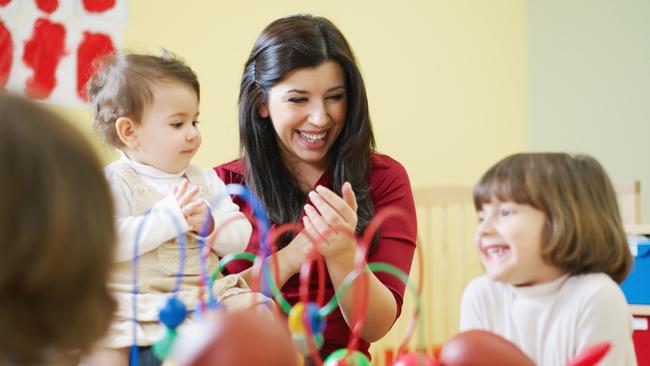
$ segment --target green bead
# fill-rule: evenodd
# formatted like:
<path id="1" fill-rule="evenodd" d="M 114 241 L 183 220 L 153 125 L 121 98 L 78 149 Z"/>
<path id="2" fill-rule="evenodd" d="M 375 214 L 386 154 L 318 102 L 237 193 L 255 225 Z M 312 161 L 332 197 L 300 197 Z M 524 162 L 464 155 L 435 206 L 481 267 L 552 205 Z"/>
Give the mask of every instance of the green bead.
<path id="1" fill-rule="evenodd" d="M 167 331 L 164 337 L 157 342 L 152 346 L 153 353 L 158 360 L 163 361 L 167 358 L 175 339 L 177 335 L 176 330 L 171 329 L 167 328 Z"/>
<path id="2" fill-rule="evenodd" d="M 306 335 L 304 334 L 293 334 L 292 337 L 293 343 L 298 352 L 305 356 L 311 356 L 311 351 L 307 342 Z M 321 348 L 323 344 L 324 340 L 322 334 L 315 334 L 313 338 L 317 350 Z"/>
<path id="3" fill-rule="evenodd" d="M 344 360 L 348 366 L 369 366 L 370 362 L 366 356 L 362 353 L 358 351 L 354 351 L 349 355 Z M 339 349 L 328 356 L 324 361 L 323 366 L 340 366 L 343 364 L 339 361 L 343 361 L 343 356 L 347 353 L 347 349 Z"/>

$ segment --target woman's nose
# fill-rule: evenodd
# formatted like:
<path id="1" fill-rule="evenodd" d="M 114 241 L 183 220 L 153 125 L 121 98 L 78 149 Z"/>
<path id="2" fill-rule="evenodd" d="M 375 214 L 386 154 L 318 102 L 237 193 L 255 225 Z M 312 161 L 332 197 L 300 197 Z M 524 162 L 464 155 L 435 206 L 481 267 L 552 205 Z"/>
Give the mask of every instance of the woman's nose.
<path id="1" fill-rule="evenodd" d="M 311 109 L 308 119 L 309 122 L 314 125 L 320 127 L 326 126 L 329 122 L 329 116 L 325 107 L 323 103 L 317 101 Z"/>

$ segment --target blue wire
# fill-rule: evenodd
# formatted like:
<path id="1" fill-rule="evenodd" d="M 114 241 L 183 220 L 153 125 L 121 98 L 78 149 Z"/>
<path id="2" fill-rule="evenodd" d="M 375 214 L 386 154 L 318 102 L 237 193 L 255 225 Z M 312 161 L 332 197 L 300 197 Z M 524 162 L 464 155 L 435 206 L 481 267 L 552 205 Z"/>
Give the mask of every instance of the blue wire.
<path id="1" fill-rule="evenodd" d="M 226 197 L 228 197 L 227 193 L 225 194 L 222 193 L 215 198 L 208 207 L 209 210 L 201 227 L 198 243 L 199 244 L 200 258 L 200 269 L 202 280 L 205 285 L 208 296 L 208 304 L 212 305 L 213 304 L 218 305 L 218 301 L 210 285 L 206 258 L 202 255 L 205 249 L 205 242 L 207 238 L 207 233 L 209 226 L 210 216 L 214 216 L 212 211 L 212 207 L 218 207 L 218 204 Z M 218 226 L 217 222 L 215 220 L 214 226 L 216 231 Z M 200 310 L 200 307 L 196 308 Z"/>
<path id="2" fill-rule="evenodd" d="M 155 210 L 149 209 L 143 214 L 144 218 L 137 227 L 133 248 L 132 282 L 132 303 L 133 319 L 132 332 L 133 336 L 130 357 L 130 365 L 134 366 L 138 365 L 137 325 L 137 294 L 139 293 L 137 284 L 138 272 L 138 250 L 140 239 L 144 225 Z M 176 275 L 176 281 L 172 293 L 176 296 L 181 283 L 184 270 L 184 265 L 186 253 L 186 242 L 185 235 L 182 231 L 179 220 L 177 220 L 170 210 L 164 209 L 174 224 L 179 234 L 177 237 L 179 243 L 180 257 L 179 271 Z"/>
<path id="3" fill-rule="evenodd" d="M 257 219 L 259 241 L 263 259 L 270 255 L 270 246 L 268 242 L 268 233 L 270 229 L 269 219 L 260 200 L 255 196 L 253 192 L 246 187 L 240 184 L 226 184 L 226 189 L 229 194 L 239 196 L 252 207 L 253 215 Z M 262 293 L 267 295 L 270 294 L 270 286 L 269 284 L 272 279 L 269 266 L 266 261 L 262 261 L 262 273 L 263 277 L 266 281 L 262 281 Z"/>

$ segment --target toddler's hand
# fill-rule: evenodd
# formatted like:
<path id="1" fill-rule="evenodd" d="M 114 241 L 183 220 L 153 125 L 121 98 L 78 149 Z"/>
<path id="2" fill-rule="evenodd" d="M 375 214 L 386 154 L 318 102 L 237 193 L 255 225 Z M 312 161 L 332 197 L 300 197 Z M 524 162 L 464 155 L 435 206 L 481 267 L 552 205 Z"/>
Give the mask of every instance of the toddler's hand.
<path id="1" fill-rule="evenodd" d="M 201 234 L 208 235 L 214 230 L 214 222 L 209 208 L 205 202 L 201 199 L 197 199 L 182 208 L 186 220 L 191 227 L 193 232 Z M 202 230 L 206 224 L 205 220 L 208 220 L 206 231 L 202 233 Z"/>
<path id="2" fill-rule="evenodd" d="M 172 192 L 180 207 L 182 208 L 190 203 L 195 200 L 199 190 L 199 188 L 195 186 L 190 188 L 190 184 L 188 179 L 183 179 L 181 185 L 177 187 L 173 187 Z"/>
<path id="3" fill-rule="evenodd" d="M 211 233 L 213 229 L 214 225 L 211 215 L 209 215 L 209 209 L 205 202 L 197 197 L 199 190 L 199 188 L 195 186 L 190 188 L 189 181 L 190 180 L 184 179 L 180 186 L 172 188 L 172 193 L 176 199 L 182 211 L 186 221 L 190 226 L 193 232 L 199 233 L 207 216 L 210 221 L 207 233 Z"/>

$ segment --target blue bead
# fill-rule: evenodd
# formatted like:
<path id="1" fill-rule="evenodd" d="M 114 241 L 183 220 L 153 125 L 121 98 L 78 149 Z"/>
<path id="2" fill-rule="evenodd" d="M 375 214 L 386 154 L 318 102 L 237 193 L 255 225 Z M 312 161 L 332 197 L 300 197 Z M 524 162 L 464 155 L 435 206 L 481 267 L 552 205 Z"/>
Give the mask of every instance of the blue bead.
<path id="1" fill-rule="evenodd" d="M 176 297 L 170 297 L 167 301 L 164 307 L 160 310 L 159 315 L 160 321 L 164 324 L 170 329 L 174 329 L 183 322 L 187 315 L 187 310 L 184 304 Z"/>
<path id="2" fill-rule="evenodd" d="M 320 315 L 319 310 L 319 306 L 311 301 L 307 306 L 307 312 L 313 334 L 317 334 L 323 332 L 326 324 L 326 320 Z"/>

